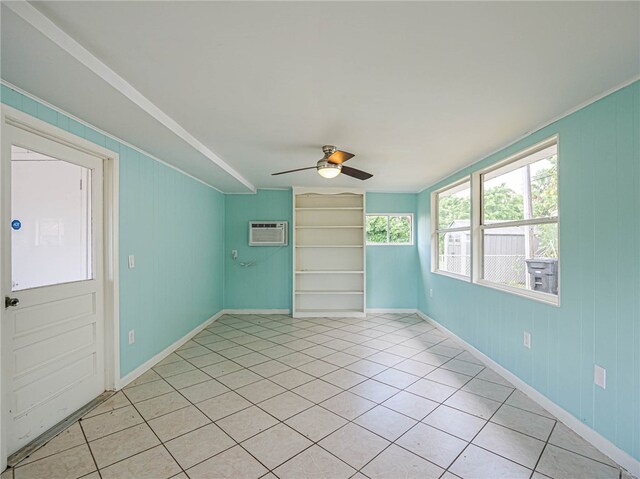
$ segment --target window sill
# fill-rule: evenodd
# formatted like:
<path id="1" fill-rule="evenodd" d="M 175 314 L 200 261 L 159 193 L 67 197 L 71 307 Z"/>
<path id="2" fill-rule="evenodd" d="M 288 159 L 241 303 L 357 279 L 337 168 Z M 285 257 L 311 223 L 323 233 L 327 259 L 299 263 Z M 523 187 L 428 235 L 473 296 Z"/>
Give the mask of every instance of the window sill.
<path id="1" fill-rule="evenodd" d="M 535 291 L 521 289 L 495 283 L 481 279 L 476 282 L 478 285 L 512 294 L 553 306 L 558 307 L 560 306 L 560 301 L 559 294 L 557 295 Z"/>
<path id="2" fill-rule="evenodd" d="M 472 279 L 468 276 L 441 270 L 433 270 L 432 273 L 444 276 L 463 281 L 470 283 Z"/>

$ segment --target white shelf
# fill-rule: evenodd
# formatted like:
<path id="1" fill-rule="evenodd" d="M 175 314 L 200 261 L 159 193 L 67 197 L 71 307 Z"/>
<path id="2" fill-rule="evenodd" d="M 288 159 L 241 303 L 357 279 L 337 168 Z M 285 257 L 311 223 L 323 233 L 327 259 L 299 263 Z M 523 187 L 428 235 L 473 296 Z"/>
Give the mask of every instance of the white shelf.
<path id="1" fill-rule="evenodd" d="M 362 274 L 365 272 L 361 270 L 304 270 L 300 270 L 295 272 L 297 274 Z"/>
<path id="2" fill-rule="evenodd" d="M 299 294 L 322 295 L 363 295 L 365 291 L 355 291 L 337 290 L 333 290 L 315 291 L 307 290 L 305 291 L 296 291 L 295 294 Z"/>
<path id="3" fill-rule="evenodd" d="M 296 248 L 362 248 L 365 246 L 363 245 L 296 245 Z"/>
<path id="4" fill-rule="evenodd" d="M 339 317 L 344 316 L 363 317 L 365 313 L 366 295 L 366 265 L 364 233 L 365 223 L 365 195 L 361 190 L 343 190 L 326 188 L 318 189 L 294 188 L 294 215 L 293 240 L 294 248 L 293 317 Z"/>

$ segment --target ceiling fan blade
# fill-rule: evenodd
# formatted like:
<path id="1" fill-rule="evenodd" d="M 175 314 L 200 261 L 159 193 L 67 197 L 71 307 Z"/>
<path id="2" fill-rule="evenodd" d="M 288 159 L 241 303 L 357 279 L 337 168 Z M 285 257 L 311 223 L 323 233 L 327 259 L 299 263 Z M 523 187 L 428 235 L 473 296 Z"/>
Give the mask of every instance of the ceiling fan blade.
<path id="1" fill-rule="evenodd" d="M 327 161 L 334 164 L 341 164 L 354 157 L 355 155 L 351 153 L 345 152 L 340 150 L 336 150 L 334 153 L 327 158 Z"/>
<path id="2" fill-rule="evenodd" d="M 372 177 L 373 175 L 364 171 L 346 166 L 342 166 L 341 173 L 361 180 L 366 180 Z"/>
<path id="3" fill-rule="evenodd" d="M 311 167 L 301 168 L 297 169 L 284 171 L 276 173 L 273 173 L 272 176 L 280 175 L 294 172 L 312 169 L 317 169 L 316 165 Z"/>

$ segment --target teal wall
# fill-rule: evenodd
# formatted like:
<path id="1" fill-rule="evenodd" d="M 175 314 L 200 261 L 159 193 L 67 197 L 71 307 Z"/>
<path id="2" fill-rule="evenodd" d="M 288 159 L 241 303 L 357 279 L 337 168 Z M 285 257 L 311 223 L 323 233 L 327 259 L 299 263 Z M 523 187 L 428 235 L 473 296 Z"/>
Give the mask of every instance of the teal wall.
<path id="1" fill-rule="evenodd" d="M 418 196 L 420 276 L 419 308 L 634 457 L 640 459 L 640 110 L 640 83 L 636 82 L 558 121 L 475 165 L 444 180 Z M 557 133 L 559 137 L 559 169 L 561 304 L 556 307 L 430 272 L 430 192 L 435 189 Z M 594 362 L 607 369 L 607 389 L 603 390 L 592 383 Z M 524 348 L 522 342 L 523 330 L 532 332 L 532 350 Z M 427 293 L 431 287 L 434 293 L 431 299 Z"/>
<path id="2" fill-rule="evenodd" d="M 418 285 L 416 280 L 419 274 L 417 240 L 414 224 L 414 244 L 410 246 L 388 245 L 370 245 L 366 247 L 367 307 L 385 309 L 416 309 L 418 298 Z M 366 193 L 366 214 L 385 213 L 410 213 L 414 215 L 414 222 L 417 217 L 417 195 L 409 193 Z"/>
<path id="3" fill-rule="evenodd" d="M 120 312 L 121 375 L 125 375 L 223 309 L 224 268 L 222 255 L 224 241 L 223 230 L 225 197 L 219 192 L 128 148 L 120 148 Z M 128 346 L 127 335 L 129 330 L 136 328 L 136 343 Z M 135 269 L 128 269 L 127 257 L 130 253 L 135 255 Z"/>
<path id="4" fill-rule="evenodd" d="M 0 101 L 15 108 L 119 154 L 120 218 L 119 226 L 120 240 L 120 334 L 121 376 L 125 375 L 223 309 L 223 253 L 224 195 L 66 116 L 2 84 Z M 128 332 L 135 328 L 136 342 L 132 345 L 128 344 Z M 128 254 L 135 254 L 135 269 L 128 269 Z"/>
<path id="5" fill-rule="evenodd" d="M 226 195 L 225 214 L 225 279 L 224 308 L 229 309 L 290 309 L 292 285 L 292 245 L 284 248 L 248 246 L 248 222 L 252 220 L 281 220 L 292 221 L 292 190 L 260 190 L 256 194 Z M 418 289 L 416 279 L 418 275 L 417 252 L 417 243 L 412 246 L 377 246 L 367 247 L 367 308 L 416 308 Z M 366 193 L 367 213 L 416 213 L 416 194 Z M 238 263 L 256 260 L 256 265 L 248 268 L 241 268 Z M 232 249 L 238 249 L 239 261 L 232 261 L 231 254 Z"/>
<path id="6" fill-rule="evenodd" d="M 633 456 L 640 459 L 640 239 L 640 83 L 635 83 L 570 115 L 445 180 L 418 195 L 367 193 L 367 213 L 415 212 L 417 220 L 417 247 L 367 247 L 368 308 L 411 308 L 415 305 Z M 120 154 L 120 283 L 121 375 L 128 373 L 222 309 L 289 309 L 291 304 L 291 248 L 248 248 L 247 221 L 265 219 L 292 220 L 291 190 L 259 190 L 256 195 L 224 195 L 3 85 L 0 101 Z M 430 272 L 430 191 L 557 133 L 560 137 L 560 185 L 561 305 L 556 307 Z M 593 386 L 593 363 L 607 368 L 607 390 Z M 244 270 L 230 260 L 231 249 L 238 249 L 241 261 L 257 260 L 256 266 Z M 522 330 L 532 331 L 532 350 L 522 347 Z M 129 347 L 126 336 L 130 329 L 136 329 L 136 343 Z M 128 270 L 126 257 L 136 254 L 136 269 Z"/>
<path id="7" fill-rule="evenodd" d="M 226 195 L 225 216 L 225 239 L 224 264 L 225 274 L 224 307 L 228 309 L 291 309 L 292 278 L 292 259 L 291 232 L 289 232 L 289 245 L 285 247 L 248 247 L 248 222 L 254 220 L 281 220 L 288 221 L 290 226 L 292 221 L 292 190 L 266 190 L 258 190 L 257 194 L 235 194 Z M 238 263 L 253 261 L 257 264 L 248 268 L 241 267 Z M 238 250 L 239 257 L 237 261 L 231 260 L 231 253 L 234 249 Z"/>

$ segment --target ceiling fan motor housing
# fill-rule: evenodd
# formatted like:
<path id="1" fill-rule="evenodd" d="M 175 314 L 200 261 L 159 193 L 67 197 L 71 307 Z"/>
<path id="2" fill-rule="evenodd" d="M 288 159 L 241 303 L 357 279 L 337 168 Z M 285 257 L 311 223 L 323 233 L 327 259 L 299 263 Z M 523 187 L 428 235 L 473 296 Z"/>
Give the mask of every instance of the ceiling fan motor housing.
<path id="1" fill-rule="evenodd" d="M 337 149 L 335 146 L 331 145 L 324 145 L 322 148 L 322 150 L 325 155 L 325 159 L 332 155 Z"/>

